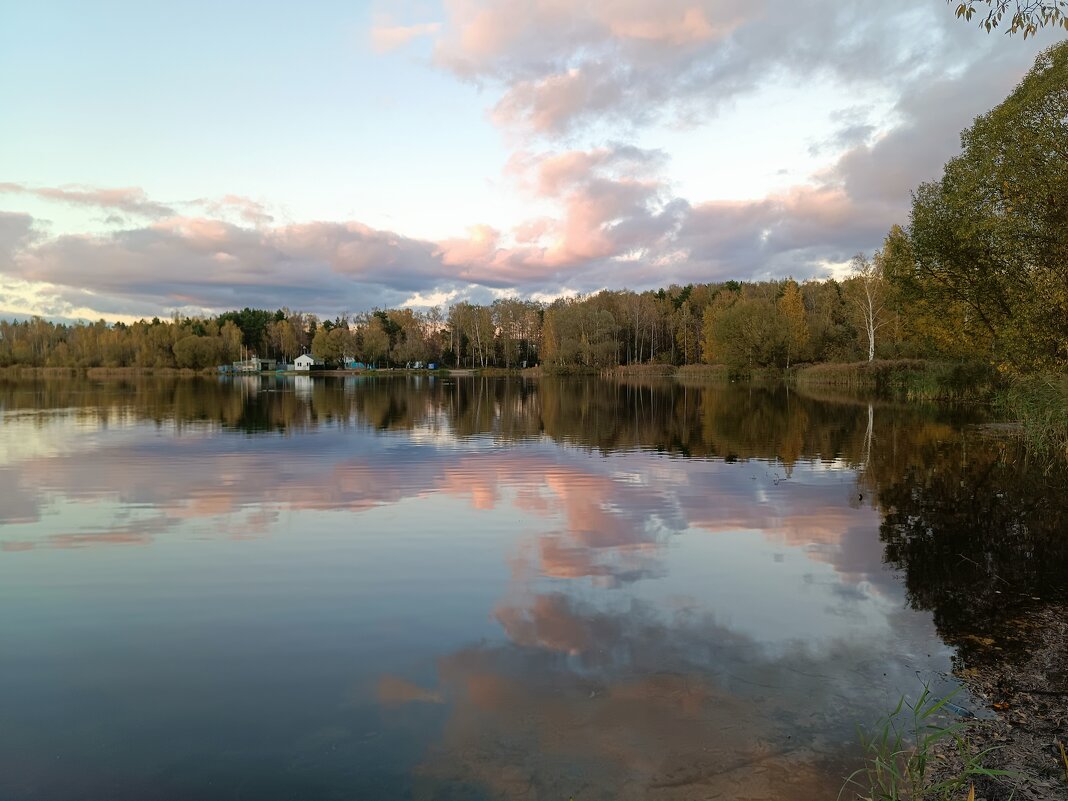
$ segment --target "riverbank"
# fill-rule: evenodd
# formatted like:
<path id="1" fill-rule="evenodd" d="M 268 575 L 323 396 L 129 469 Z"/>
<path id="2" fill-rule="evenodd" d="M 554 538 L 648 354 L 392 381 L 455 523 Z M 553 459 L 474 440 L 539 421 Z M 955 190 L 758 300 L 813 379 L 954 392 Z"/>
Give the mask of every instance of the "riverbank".
<path id="1" fill-rule="evenodd" d="M 0 368 L 0 379 L 55 379 L 84 377 L 96 379 L 129 379 L 143 377 L 198 377 L 213 376 L 217 374 L 214 368 L 207 369 L 175 368 L 168 367 L 160 368 L 138 367 L 37 367 L 16 365 Z"/>
<path id="2" fill-rule="evenodd" d="M 1068 742 L 1068 605 L 1036 601 L 991 626 L 984 636 L 969 636 L 966 641 L 951 642 L 958 647 L 958 676 L 974 698 L 983 702 L 992 715 L 967 724 L 966 741 L 973 754 L 983 754 L 980 762 L 985 769 L 1009 772 L 1007 776 L 979 776 L 975 778 L 976 801 L 1043 801 L 1068 797 L 1068 767 L 1060 747 Z M 938 760 L 933 769 L 935 782 L 959 772 L 963 761 L 949 741 L 937 751 Z"/>

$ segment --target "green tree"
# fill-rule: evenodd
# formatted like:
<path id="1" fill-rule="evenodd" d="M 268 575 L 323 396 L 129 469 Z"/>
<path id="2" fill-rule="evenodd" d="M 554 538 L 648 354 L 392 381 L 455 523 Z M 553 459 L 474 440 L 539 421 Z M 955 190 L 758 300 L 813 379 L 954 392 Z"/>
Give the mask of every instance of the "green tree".
<path id="1" fill-rule="evenodd" d="M 750 368 L 774 364 L 784 352 L 788 335 L 787 322 L 774 302 L 766 298 L 755 296 L 741 298 L 711 317 L 706 335 L 707 345 L 711 346 L 715 361 L 739 368 Z"/>
<path id="2" fill-rule="evenodd" d="M 259 354 L 265 354 L 268 346 L 266 335 L 268 325 L 274 321 L 275 313 L 268 311 L 246 307 L 240 311 L 226 312 L 219 316 L 218 321 L 221 325 L 228 320 L 233 322 L 242 332 L 244 346 L 254 353 Z"/>
<path id="3" fill-rule="evenodd" d="M 962 153 L 947 163 L 942 180 L 921 185 L 914 195 L 908 235 L 914 262 L 914 277 L 933 302 L 965 304 L 971 316 L 987 330 L 995 359 L 1021 369 L 1068 364 L 1068 42 L 1063 42 L 1040 54 L 1033 68 L 1006 100 L 962 133 Z"/>

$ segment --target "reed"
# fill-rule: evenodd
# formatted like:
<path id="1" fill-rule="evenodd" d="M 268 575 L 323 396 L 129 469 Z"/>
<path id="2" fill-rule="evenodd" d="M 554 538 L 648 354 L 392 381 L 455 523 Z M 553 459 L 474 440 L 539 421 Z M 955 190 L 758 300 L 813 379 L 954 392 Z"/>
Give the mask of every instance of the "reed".
<path id="1" fill-rule="evenodd" d="M 1068 457 L 1068 374 L 1045 373 L 1018 377 L 998 396 L 997 403 L 1005 415 L 1020 423 L 1022 435 L 1029 450 L 1047 457 Z"/>
<path id="2" fill-rule="evenodd" d="M 898 360 L 877 360 L 868 362 L 816 364 L 799 368 L 793 376 L 798 387 L 833 387 L 842 389 L 861 390 L 902 399 L 983 402 L 991 400 L 1000 380 L 994 368 L 984 363 L 968 362 L 935 362 L 923 360 L 902 359 Z"/>

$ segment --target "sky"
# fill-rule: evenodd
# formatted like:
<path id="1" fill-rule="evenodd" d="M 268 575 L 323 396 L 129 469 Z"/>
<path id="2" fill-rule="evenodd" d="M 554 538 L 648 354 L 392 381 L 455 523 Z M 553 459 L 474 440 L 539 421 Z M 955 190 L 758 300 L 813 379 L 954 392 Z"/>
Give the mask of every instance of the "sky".
<path id="1" fill-rule="evenodd" d="M 959 132 L 1010 93 L 1040 51 L 1064 36 L 1048 31 L 1025 41 L 958 20 L 944 0 L 900 0 L 896 3 L 764 0 L 397 0 L 386 2 L 255 3 L 38 0 L 0 4 L 0 317 L 125 320 L 253 307 L 309 311 L 330 317 L 382 307 L 424 307 L 515 296 L 544 300 L 608 288 L 650 289 L 675 283 L 834 275 L 857 253 L 877 250 L 891 224 L 907 222 L 910 192 L 959 151 Z"/>

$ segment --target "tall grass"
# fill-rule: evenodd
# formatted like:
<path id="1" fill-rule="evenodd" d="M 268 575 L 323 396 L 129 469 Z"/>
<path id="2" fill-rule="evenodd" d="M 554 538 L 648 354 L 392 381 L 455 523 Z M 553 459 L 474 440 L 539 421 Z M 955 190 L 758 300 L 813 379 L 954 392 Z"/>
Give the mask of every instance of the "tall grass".
<path id="1" fill-rule="evenodd" d="M 963 801 L 965 792 L 977 776 L 1007 776 L 1008 772 L 984 768 L 980 762 L 989 750 L 973 753 L 966 740 L 966 724 L 960 722 L 943 725 L 938 724 L 939 714 L 948 705 L 953 694 L 938 700 L 925 685 L 915 704 L 909 704 L 903 696 L 894 710 L 885 716 L 871 729 L 860 730 L 860 738 L 865 756 L 863 766 L 848 777 L 839 795 L 839 801 L 845 798 L 851 801 Z M 937 751 L 948 746 L 953 750 L 958 766 L 949 776 L 934 769 Z"/>
<path id="2" fill-rule="evenodd" d="M 1068 458 L 1068 374 L 1035 374 L 1016 378 L 998 397 L 998 405 L 1006 415 L 1020 423 L 1023 437 L 1029 449 L 1043 456 L 1062 456 Z"/>
<path id="3" fill-rule="evenodd" d="M 800 388 L 820 386 L 869 391 L 884 395 L 914 400 L 989 401 L 998 383 L 998 377 L 994 368 L 986 364 L 970 362 L 938 362 L 902 359 L 898 360 L 876 360 L 869 362 L 820 364 L 802 367 L 797 370 L 795 380 Z"/>

